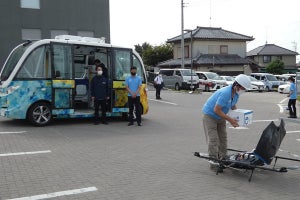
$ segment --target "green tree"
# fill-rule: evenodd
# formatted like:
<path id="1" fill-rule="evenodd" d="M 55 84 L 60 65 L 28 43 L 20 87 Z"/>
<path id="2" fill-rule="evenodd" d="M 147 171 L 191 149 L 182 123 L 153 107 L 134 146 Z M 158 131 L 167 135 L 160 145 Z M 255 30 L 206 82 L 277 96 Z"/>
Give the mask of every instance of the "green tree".
<path id="1" fill-rule="evenodd" d="M 160 62 L 168 60 L 172 58 L 173 58 L 173 48 L 171 44 L 168 44 L 168 43 L 157 46 L 152 46 L 145 42 L 141 45 L 135 45 L 135 50 L 140 53 L 141 56 L 145 65 L 150 66 L 155 66 Z"/>
<path id="2" fill-rule="evenodd" d="M 268 64 L 267 68 L 266 66 L 266 70 L 268 73 L 277 74 L 282 74 L 284 69 L 284 62 L 283 62 L 279 59 L 277 59 Z"/>
<path id="3" fill-rule="evenodd" d="M 136 51 L 140 54 L 141 58 L 143 56 L 143 52 L 147 49 L 152 47 L 149 43 L 145 42 L 141 45 L 140 44 L 134 45 L 135 47 L 135 51 Z"/>

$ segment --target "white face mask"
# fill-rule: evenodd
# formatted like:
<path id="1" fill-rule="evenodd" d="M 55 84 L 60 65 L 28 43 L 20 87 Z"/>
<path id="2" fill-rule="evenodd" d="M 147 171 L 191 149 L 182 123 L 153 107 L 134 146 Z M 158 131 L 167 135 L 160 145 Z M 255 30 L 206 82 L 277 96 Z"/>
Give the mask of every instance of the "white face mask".
<path id="1" fill-rule="evenodd" d="M 99 75 L 102 75 L 103 73 L 103 71 L 97 71 L 98 76 Z"/>
<path id="2" fill-rule="evenodd" d="M 239 95 L 240 95 L 244 93 L 246 91 L 244 90 L 240 90 L 235 92 Z"/>

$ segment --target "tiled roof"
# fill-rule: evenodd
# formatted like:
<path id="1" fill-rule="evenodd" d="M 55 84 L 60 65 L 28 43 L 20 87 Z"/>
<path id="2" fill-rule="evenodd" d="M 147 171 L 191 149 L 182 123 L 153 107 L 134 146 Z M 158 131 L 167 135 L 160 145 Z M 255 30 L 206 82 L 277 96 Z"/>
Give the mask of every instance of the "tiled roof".
<path id="1" fill-rule="evenodd" d="M 213 65 L 211 64 L 220 65 L 240 65 L 249 64 L 249 61 L 246 59 L 242 58 L 239 56 L 235 54 L 224 55 L 216 54 L 203 54 L 193 59 L 194 60 L 194 64 L 205 65 Z M 170 60 L 169 60 L 159 63 L 158 66 L 176 66 L 181 65 L 181 59 L 172 59 Z M 191 63 L 191 59 L 185 59 L 184 62 L 185 64 L 189 64 Z"/>
<path id="2" fill-rule="evenodd" d="M 267 55 L 298 55 L 298 53 L 284 48 L 276 45 L 274 44 L 264 44 L 266 45 L 260 46 L 258 47 L 248 52 L 247 51 L 247 56 Z"/>
<path id="3" fill-rule="evenodd" d="M 192 30 L 192 35 L 193 39 L 198 40 L 234 40 L 251 41 L 255 39 L 251 36 L 248 36 L 233 32 L 225 30 L 221 28 L 207 27 L 197 27 L 196 29 Z M 177 42 L 181 40 L 181 35 L 179 35 L 173 38 L 167 40 L 168 43 Z M 186 32 L 185 34 L 184 32 L 184 39 L 190 38 L 191 37 L 191 33 L 190 32 Z"/>

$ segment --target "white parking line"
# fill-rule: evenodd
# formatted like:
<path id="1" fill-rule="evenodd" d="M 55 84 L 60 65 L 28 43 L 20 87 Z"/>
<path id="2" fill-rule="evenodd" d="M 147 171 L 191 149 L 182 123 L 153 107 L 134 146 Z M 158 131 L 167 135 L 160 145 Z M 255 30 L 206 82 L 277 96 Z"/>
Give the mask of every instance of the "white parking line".
<path id="1" fill-rule="evenodd" d="M 44 194 L 33 196 L 10 199 L 6 199 L 9 200 L 38 200 L 52 198 L 64 196 L 71 195 L 79 194 L 89 192 L 95 191 L 99 190 L 95 187 L 87 187 L 89 188 L 84 188 L 71 190 L 56 192 L 52 193 Z"/>
<path id="2" fill-rule="evenodd" d="M 252 120 L 253 124 L 255 122 L 265 122 L 278 121 L 278 119 L 271 119 L 269 120 Z"/>
<path id="3" fill-rule="evenodd" d="M 28 132 L 26 131 L 18 131 L 16 132 L 0 132 L 0 135 L 5 134 L 19 134 Z"/>
<path id="4" fill-rule="evenodd" d="M 300 131 L 288 131 L 285 133 L 299 133 Z"/>
<path id="5" fill-rule="evenodd" d="M 170 102 L 160 100 L 150 99 L 149 97 L 149 100 L 159 102 L 173 105 L 178 106 L 178 104 Z"/>
<path id="6" fill-rule="evenodd" d="M 281 104 L 287 100 L 289 98 L 284 98 L 283 100 L 279 102 Z"/>
<path id="7" fill-rule="evenodd" d="M 28 152 L 24 152 L 10 153 L 0 154 L 0 157 L 12 156 L 25 155 L 41 154 L 46 153 L 51 153 L 51 152 L 50 150 L 46 150 L 44 151 L 40 151 Z"/>
<path id="8" fill-rule="evenodd" d="M 282 113 L 284 112 L 284 107 L 280 104 L 276 104 L 279 106 L 280 110 L 279 112 Z"/>
<path id="9" fill-rule="evenodd" d="M 297 139 L 295 140 L 300 142 L 300 139 Z"/>

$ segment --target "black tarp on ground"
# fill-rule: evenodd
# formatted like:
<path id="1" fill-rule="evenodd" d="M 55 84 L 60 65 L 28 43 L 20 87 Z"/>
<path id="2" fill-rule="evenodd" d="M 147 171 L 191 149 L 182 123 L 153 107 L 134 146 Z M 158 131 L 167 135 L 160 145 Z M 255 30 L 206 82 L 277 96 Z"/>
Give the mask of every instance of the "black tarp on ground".
<path id="1" fill-rule="evenodd" d="M 281 120 L 280 125 L 278 126 L 277 127 L 273 121 L 267 126 L 263 132 L 254 152 L 257 155 L 262 159 L 264 159 L 262 161 L 269 165 L 272 161 L 280 147 L 280 145 L 286 133 L 286 131 L 284 127 L 285 125 L 283 120 Z"/>

